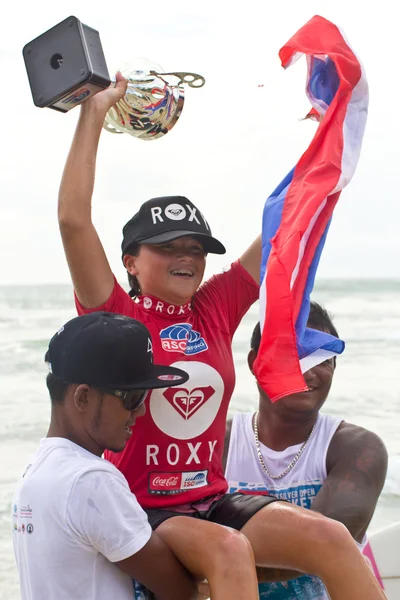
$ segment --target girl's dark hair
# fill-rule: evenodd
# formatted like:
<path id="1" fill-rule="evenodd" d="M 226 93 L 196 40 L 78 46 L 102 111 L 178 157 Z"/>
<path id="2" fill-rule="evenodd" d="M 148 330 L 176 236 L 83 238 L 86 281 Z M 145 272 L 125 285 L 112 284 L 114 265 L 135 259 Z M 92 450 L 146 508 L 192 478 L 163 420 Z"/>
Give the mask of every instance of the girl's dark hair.
<path id="1" fill-rule="evenodd" d="M 340 337 L 332 321 L 332 318 L 326 309 L 317 303 L 312 301 L 310 304 L 310 311 L 307 325 L 308 327 L 324 331 L 336 337 Z M 261 334 L 260 325 L 258 322 L 253 331 L 251 339 L 251 348 L 257 352 L 258 352 L 261 340 Z"/>
<path id="2" fill-rule="evenodd" d="M 136 276 L 132 275 L 128 271 L 127 275 L 128 277 L 128 281 L 130 288 L 129 295 L 132 297 L 138 297 L 141 292 L 140 288 L 139 283 Z M 140 251 L 140 244 L 136 243 L 127 249 L 124 256 L 127 255 L 138 256 Z"/>
<path id="3" fill-rule="evenodd" d="M 63 381 L 54 375 L 51 372 L 47 375 L 46 382 L 52 404 L 62 404 L 64 401 L 66 392 L 70 384 Z"/>
<path id="4" fill-rule="evenodd" d="M 129 295 L 129 296 L 133 297 L 137 297 L 141 294 L 139 283 L 136 276 L 134 276 L 129 273 L 128 274 L 128 280 L 130 288 Z"/>

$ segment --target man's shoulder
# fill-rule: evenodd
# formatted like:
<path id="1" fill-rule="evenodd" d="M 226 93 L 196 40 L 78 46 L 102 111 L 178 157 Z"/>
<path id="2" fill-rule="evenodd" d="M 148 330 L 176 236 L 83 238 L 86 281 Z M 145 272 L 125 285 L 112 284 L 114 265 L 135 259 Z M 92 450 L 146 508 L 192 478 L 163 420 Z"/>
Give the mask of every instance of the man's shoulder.
<path id="1" fill-rule="evenodd" d="M 16 494 L 20 495 L 25 498 L 31 503 L 40 498 L 43 506 L 54 506 L 62 510 L 64 505 L 76 489 L 93 489 L 99 480 L 110 479 L 126 484 L 125 478 L 112 464 L 105 460 L 66 446 L 59 445 L 52 448 L 50 452 L 44 452 L 42 448 L 31 460 L 25 469 L 16 487 Z M 42 490 L 50 487 L 53 493 L 43 496 Z"/>
<path id="2" fill-rule="evenodd" d="M 354 460 L 365 462 L 377 464 L 387 462 L 387 451 L 384 443 L 380 437 L 374 432 L 363 427 L 355 424 L 342 421 L 332 438 L 328 451 L 327 460 L 327 468 L 328 472 L 340 461 L 346 461 L 350 462 Z"/>
<path id="3" fill-rule="evenodd" d="M 364 444 L 368 442 L 381 443 L 379 444 L 384 445 L 380 437 L 374 432 L 363 427 L 343 420 L 338 427 L 332 439 L 332 442 L 350 444 L 359 443 Z"/>
<path id="4" fill-rule="evenodd" d="M 122 475 L 111 462 L 88 451 L 69 440 L 49 439 L 45 448 L 41 449 L 40 457 L 38 461 L 38 471 L 42 477 L 52 477 L 60 482 L 68 482 L 71 484 L 84 476 L 86 480 L 98 476 L 99 473 L 108 473 L 117 478 L 121 478 L 125 479 Z"/>
<path id="5" fill-rule="evenodd" d="M 124 476 L 112 463 L 105 459 L 101 458 L 97 460 L 92 460 L 83 458 L 76 466 L 75 474 L 77 479 L 84 477 L 88 479 L 96 477 L 100 474 L 103 476 L 109 475 L 111 477 L 125 482 L 126 481 Z"/>

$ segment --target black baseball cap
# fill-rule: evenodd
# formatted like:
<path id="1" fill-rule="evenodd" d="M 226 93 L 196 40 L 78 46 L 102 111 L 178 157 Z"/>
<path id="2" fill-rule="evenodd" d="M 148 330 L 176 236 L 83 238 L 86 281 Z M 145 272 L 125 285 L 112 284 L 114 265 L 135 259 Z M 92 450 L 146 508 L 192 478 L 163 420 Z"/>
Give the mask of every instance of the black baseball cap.
<path id="1" fill-rule="evenodd" d="M 222 243 L 212 236 L 210 227 L 202 214 L 192 202 L 183 196 L 167 196 L 151 199 L 144 203 L 139 210 L 126 224 L 123 229 L 122 256 L 128 253 L 134 244 L 144 243 L 149 244 L 157 244 L 166 242 L 189 235 L 199 239 L 207 253 L 224 254 L 226 250 Z"/>
<path id="2" fill-rule="evenodd" d="M 127 316 L 106 312 L 95 312 L 71 319 L 51 339 L 44 360 L 49 363 L 51 372 L 57 377 L 67 383 L 76 384 L 86 384 L 100 388 L 126 391 L 140 389 L 164 388 L 185 383 L 189 377 L 186 372 L 176 368 L 153 364 L 152 342 L 148 329 L 140 322 Z"/>

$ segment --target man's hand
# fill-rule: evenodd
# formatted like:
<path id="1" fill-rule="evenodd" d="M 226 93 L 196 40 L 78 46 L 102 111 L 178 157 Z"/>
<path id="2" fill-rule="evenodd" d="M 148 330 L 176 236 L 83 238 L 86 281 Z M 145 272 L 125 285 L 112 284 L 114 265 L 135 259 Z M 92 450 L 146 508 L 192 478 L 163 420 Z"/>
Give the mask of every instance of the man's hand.
<path id="1" fill-rule="evenodd" d="M 134 579 L 141 582 L 145 587 L 152 591 L 157 600 L 199 600 L 197 584 L 191 575 L 180 562 L 157 533 L 153 532 L 148 542 L 137 552 L 124 560 L 113 563 L 124 572 Z"/>

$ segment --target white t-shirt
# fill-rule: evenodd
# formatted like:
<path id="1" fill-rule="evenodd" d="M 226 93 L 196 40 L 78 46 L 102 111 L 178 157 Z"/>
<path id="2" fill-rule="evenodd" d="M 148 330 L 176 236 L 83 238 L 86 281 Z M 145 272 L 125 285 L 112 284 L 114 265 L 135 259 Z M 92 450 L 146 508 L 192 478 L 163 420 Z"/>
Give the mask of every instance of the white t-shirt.
<path id="1" fill-rule="evenodd" d="M 19 573 L 22 600 L 107 600 L 113 598 L 120 600 L 133 600 L 133 580 L 112 563 L 125 559 L 140 550 L 150 540 L 151 530 L 147 516 L 130 490 L 125 478 L 112 464 L 64 438 L 46 438 L 41 441 L 39 448 L 31 460 L 18 484 L 12 504 L 13 538 L 15 556 Z"/>

